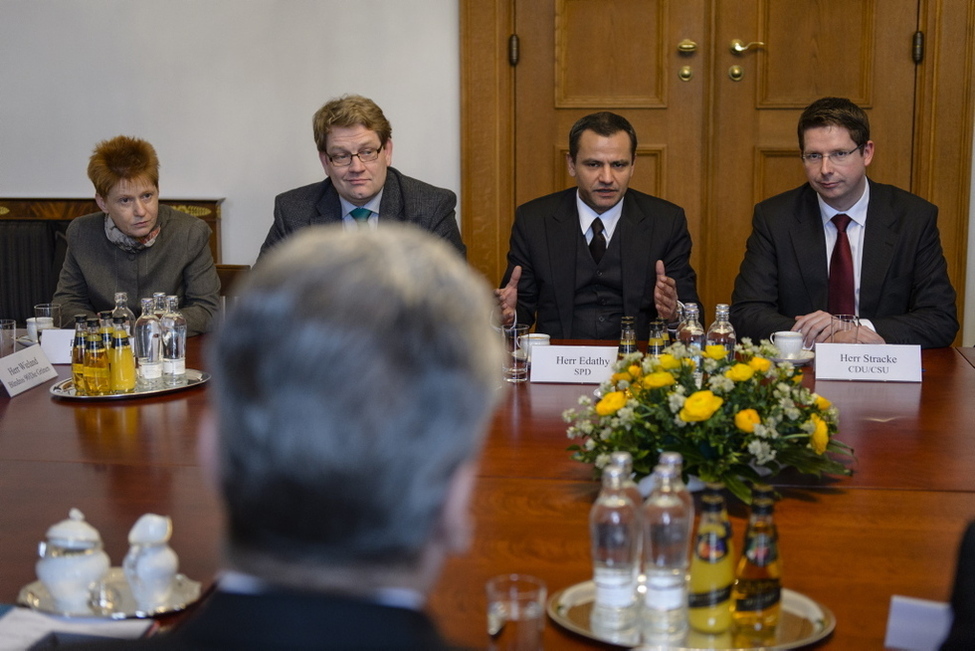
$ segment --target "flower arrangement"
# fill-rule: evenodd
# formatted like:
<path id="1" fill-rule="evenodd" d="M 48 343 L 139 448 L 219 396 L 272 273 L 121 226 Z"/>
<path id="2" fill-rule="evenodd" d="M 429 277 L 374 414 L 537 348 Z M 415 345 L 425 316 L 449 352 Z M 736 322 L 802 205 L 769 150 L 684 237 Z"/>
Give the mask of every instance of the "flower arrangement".
<path id="1" fill-rule="evenodd" d="M 598 401 L 582 395 L 578 408 L 569 409 L 562 415 L 569 424 L 567 437 L 581 441 L 569 447 L 577 460 L 593 464 L 598 475 L 614 450 L 630 451 L 635 472 L 642 477 L 651 473 L 662 451 L 675 451 L 683 455 L 685 472 L 708 482 L 720 482 L 743 501 L 750 502 L 751 490 L 748 480 L 757 481 L 791 466 L 806 474 L 850 474 L 850 470 L 828 452 L 854 457 L 852 449 L 835 438 L 839 415 L 830 401 L 801 386 L 802 376 L 791 363 L 771 361 L 778 350 L 766 340 L 756 346 L 746 337 L 735 348 L 736 355 L 729 355 L 724 346 L 708 346 L 696 356 L 684 344 L 672 344 L 660 355 L 629 354 L 615 364 L 613 376 L 600 386 Z"/>

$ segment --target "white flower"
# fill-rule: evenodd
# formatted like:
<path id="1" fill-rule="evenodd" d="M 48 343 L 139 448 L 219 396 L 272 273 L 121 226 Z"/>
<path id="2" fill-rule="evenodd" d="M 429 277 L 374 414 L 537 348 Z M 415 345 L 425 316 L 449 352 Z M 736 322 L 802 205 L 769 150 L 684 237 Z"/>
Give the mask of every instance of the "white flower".
<path id="1" fill-rule="evenodd" d="M 726 377 L 723 375 L 713 375 L 709 378 L 708 385 L 711 390 L 716 393 L 723 393 L 730 392 L 734 387 L 734 383 L 731 379 Z"/>
<path id="2" fill-rule="evenodd" d="M 668 406 L 673 413 L 679 412 L 683 406 L 686 398 L 680 390 L 683 387 L 680 387 L 668 396 Z"/>
<path id="3" fill-rule="evenodd" d="M 584 449 L 588 451 L 592 451 L 596 446 L 596 442 L 592 439 L 590 438 L 585 441 L 584 445 Z"/>
<path id="4" fill-rule="evenodd" d="M 600 469 L 607 465 L 610 459 L 610 454 L 602 453 L 597 456 L 594 462 L 595 467 Z"/>
<path id="5" fill-rule="evenodd" d="M 784 412 L 785 416 L 790 420 L 794 421 L 800 418 L 801 414 L 800 410 L 795 407 L 785 408 Z"/>
<path id="6" fill-rule="evenodd" d="M 593 432 L 594 426 L 592 422 L 587 420 L 588 421 L 584 421 L 578 425 L 578 429 L 585 435 L 589 435 Z"/>
<path id="7" fill-rule="evenodd" d="M 770 461 L 774 460 L 776 454 L 775 450 L 772 450 L 769 444 L 763 441 L 757 440 L 752 440 L 748 446 L 748 450 L 755 458 L 755 463 L 759 465 L 763 465 Z"/>
<path id="8" fill-rule="evenodd" d="M 632 427 L 635 415 L 634 408 L 628 403 L 626 407 L 619 409 L 616 414 L 620 423 L 627 429 L 631 429 Z M 634 400 L 629 402 L 635 402 Z"/>

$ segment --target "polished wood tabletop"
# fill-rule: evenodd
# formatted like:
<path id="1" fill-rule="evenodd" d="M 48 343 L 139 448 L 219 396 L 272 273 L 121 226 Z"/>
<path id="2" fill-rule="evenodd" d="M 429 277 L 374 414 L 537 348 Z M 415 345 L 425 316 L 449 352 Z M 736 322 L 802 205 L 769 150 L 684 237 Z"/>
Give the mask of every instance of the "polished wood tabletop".
<path id="1" fill-rule="evenodd" d="M 923 350 L 923 383 L 816 382 L 808 371 L 803 382 L 834 402 L 840 410 L 840 438 L 854 447 L 857 456 L 853 476 L 816 479 L 788 473 L 775 480 L 784 498 L 776 507 L 785 570 L 784 585 L 831 608 L 837 619 L 836 631 L 819 647 L 831 649 L 881 649 L 892 595 L 947 601 L 958 543 L 965 524 L 975 517 L 975 400 L 975 357 L 966 349 Z M 21 586 L 35 580 L 36 545 L 49 525 L 66 517 L 70 507 L 78 507 L 100 531 L 113 564 L 119 565 L 126 551 L 128 529 L 145 511 L 173 516 L 173 546 L 181 558 L 180 572 L 208 584 L 219 566 L 220 507 L 196 464 L 196 425 L 206 407 L 207 386 L 156 397 L 111 401 L 61 401 L 50 397 L 48 384 L 12 398 L 0 395 L 0 601 L 13 602 Z M 483 582 L 498 573 L 523 572 L 542 577 L 553 592 L 590 578 L 587 514 L 598 489 L 588 466 L 571 460 L 561 414 L 594 386 L 526 383 L 508 387 L 487 435 L 471 511 L 477 528 L 469 555 L 449 560 L 430 601 L 430 611 L 449 639 L 477 649 L 487 645 Z M 549 621 L 544 635 L 547 650 L 612 648 L 572 634 Z M 729 507 L 739 551 L 748 509 L 731 499 Z M 205 337 L 190 339 L 188 367 L 202 369 Z M 57 366 L 63 379 L 69 367 Z"/>

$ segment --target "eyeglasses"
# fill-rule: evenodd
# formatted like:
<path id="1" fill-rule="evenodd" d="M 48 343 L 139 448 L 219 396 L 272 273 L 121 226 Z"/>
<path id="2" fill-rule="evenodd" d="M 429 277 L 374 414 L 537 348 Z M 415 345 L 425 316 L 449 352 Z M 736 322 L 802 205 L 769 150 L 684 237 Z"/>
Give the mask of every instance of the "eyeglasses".
<path id="1" fill-rule="evenodd" d="M 843 165 L 852 161 L 851 155 L 855 152 L 862 149 L 865 145 L 861 145 L 853 149 L 846 151 L 835 151 L 828 154 L 824 154 L 816 152 L 801 155 L 803 162 L 808 165 L 813 165 L 821 163 L 826 158 L 836 165 Z"/>
<path id="2" fill-rule="evenodd" d="M 351 165 L 353 157 L 358 157 L 361 162 L 365 163 L 377 160 L 380 152 L 383 148 L 383 145 L 378 148 L 365 148 L 356 153 L 351 154 L 346 153 L 331 155 L 327 155 L 330 162 L 337 167 L 343 167 Z"/>

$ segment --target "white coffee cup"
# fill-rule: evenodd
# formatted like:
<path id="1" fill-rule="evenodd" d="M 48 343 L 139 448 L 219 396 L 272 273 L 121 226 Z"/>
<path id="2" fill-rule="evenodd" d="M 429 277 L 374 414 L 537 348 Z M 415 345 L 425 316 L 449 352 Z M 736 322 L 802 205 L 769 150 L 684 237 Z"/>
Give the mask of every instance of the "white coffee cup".
<path id="1" fill-rule="evenodd" d="M 531 350 L 533 346 L 548 345 L 550 344 L 550 335 L 542 333 L 530 333 L 520 337 L 520 344 L 523 351 L 525 351 L 527 360 L 530 364 L 531 358 Z"/>
<path id="2" fill-rule="evenodd" d="M 803 341 L 803 333 L 794 331 L 777 331 L 772 334 L 771 341 L 779 350 L 782 358 L 791 359 L 798 357 L 802 349 Z"/>
<path id="3" fill-rule="evenodd" d="M 38 341 L 39 332 L 40 332 L 46 329 L 50 329 L 54 327 L 53 318 L 49 317 L 30 317 L 26 319 L 26 326 L 27 336 L 31 341 L 36 342 Z"/>

